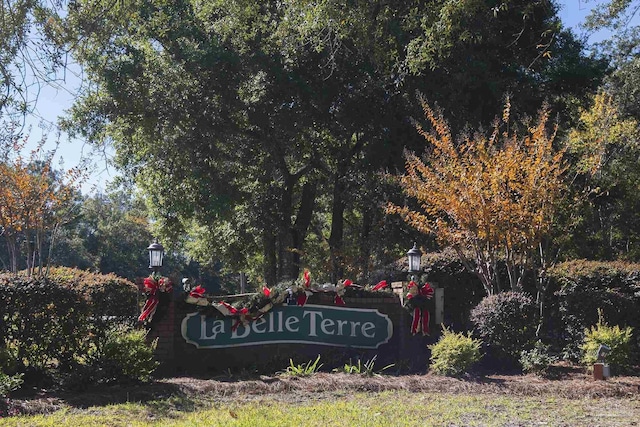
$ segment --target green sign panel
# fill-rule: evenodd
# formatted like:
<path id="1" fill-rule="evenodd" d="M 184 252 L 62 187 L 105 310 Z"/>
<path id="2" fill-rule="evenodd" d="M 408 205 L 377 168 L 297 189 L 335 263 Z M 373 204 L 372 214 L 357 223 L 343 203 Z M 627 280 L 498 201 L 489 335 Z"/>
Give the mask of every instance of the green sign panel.
<path id="1" fill-rule="evenodd" d="M 346 347 L 373 349 L 389 341 L 393 333 L 392 323 L 388 317 L 374 309 L 366 309 L 324 306 L 308 304 L 304 306 L 282 306 L 276 307 L 261 318 L 245 325 L 241 324 L 234 330 L 236 320 L 231 318 L 217 319 L 197 313 L 188 314 L 182 321 L 182 334 L 185 340 L 199 348 L 219 348 L 284 343 L 299 343 Z"/>

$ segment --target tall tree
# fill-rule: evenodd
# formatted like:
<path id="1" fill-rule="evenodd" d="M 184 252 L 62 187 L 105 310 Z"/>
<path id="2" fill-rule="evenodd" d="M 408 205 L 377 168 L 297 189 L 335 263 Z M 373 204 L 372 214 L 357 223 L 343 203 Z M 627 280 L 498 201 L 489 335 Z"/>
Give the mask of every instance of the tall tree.
<path id="1" fill-rule="evenodd" d="M 146 209 L 142 200 L 134 198 L 129 192 L 120 190 L 98 195 L 87 198 L 82 202 L 79 221 L 75 228 L 81 237 L 87 253 L 93 261 L 93 268 L 103 273 L 113 273 L 131 280 L 146 276 L 148 272 L 148 256 L 146 248 L 153 239 L 149 226 Z"/>
<path id="2" fill-rule="evenodd" d="M 453 247 L 468 270 L 479 277 L 488 295 L 492 295 L 504 290 L 498 271 L 498 261 L 505 261 L 511 290 L 521 290 L 525 273 L 529 270 L 536 269 L 541 280 L 547 266 L 543 246 L 552 226 L 558 201 L 563 191 L 563 171 L 562 153 L 554 150 L 555 129 L 551 134 L 548 128 L 549 109 L 545 107 L 541 110 L 537 123 L 526 125 L 524 135 L 520 135 L 516 127 L 510 121 L 511 108 L 508 99 L 501 118 L 495 121 L 492 132 L 488 135 L 481 131 L 461 135 L 457 144 L 441 112 L 435 111 L 422 99 L 423 108 L 433 131 L 417 128 L 428 143 L 423 160 L 414 153 L 406 153 L 406 174 L 400 177 L 399 182 L 404 192 L 417 201 L 419 209 L 388 204 L 387 212 L 400 214 L 408 223 L 424 233 L 434 234 L 443 245 Z"/>
<path id="3" fill-rule="evenodd" d="M 22 254 L 26 262 L 27 274 L 32 274 L 37 266 L 39 275 L 46 263 L 46 253 L 45 242 L 68 218 L 72 199 L 83 179 L 83 171 L 81 167 L 71 169 L 63 173 L 54 171 L 51 164 L 55 152 L 46 153 L 42 148 L 44 141 L 40 143 L 38 149 L 32 151 L 29 159 L 24 159 L 19 153 L 27 139 L 20 141 L 16 139 L 14 143 L 14 152 L 0 160 L 0 231 L 7 245 L 10 259 L 9 263 L 11 272 L 16 272 L 18 268 L 18 259 Z"/>
<path id="4" fill-rule="evenodd" d="M 26 115 L 32 113 L 40 90 L 46 84 L 52 83 L 64 78 L 55 72 L 65 67 L 67 57 L 61 43 L 63 28 L 61 15 L 65 1 L 61 0 L 3 0 L 0 4 L 0 70 L 0 118 L 10 123 L 20 123 Z M 3 127 L 3 131 L 11 130 Z"/>
<path id="5" fill-rule="evenodd" d="M 158 227 L 170 241 L 184 235 L 185 245 L 195 248 L 201 256 L 221 259 L 238 270 L 251 258 L 268 284 L 298 274 L 310 238 L 322 243 L 333 279 L 341 277 L 359 242 L 369 242 L 357 256 L 361 259 L 386 252 L 382 241 L 375 246 L 372 230 L 383 221 L 379 171 L 383 168 L 398 169 L 403 145 L 415 146 L 417 139 L 408 119 L 414 109 L 413 90 L 421 88 L 456 111 L 456 127 L 480 121 L 495 109 L 505 91 L 528 87 L 534 95 L 517 97 L 530 113 L 549 87 L 562 93 L 565 89 L 553 85 L 553 71 L 563 67 L 563 52 L 576 52 L 577 47 L 568 42 L 552 56 L 560 31 L 552 2 L 512 0 L 497 5 L 490 1 L 408 1 L 375 2 L 305 1 L 259 2 L 248 0 L 199 2 L 184 0 L 174 2 L 152 1 L 138 2 L 78 1 L 68 10 L 69 41 L 94 85 L 75 105 L 68 125 L 97 143 L 113 141 L 120 165 L 145 189 Z"/>
<path id="6" fill-rule="evenodd" d="M 637 217 L 628 213 L 638 211 L 640 201 L 638 197 L 640 179 L 638 161 L 640 154 L 640 128 L 637 121 L 630 117 L 624 117 L 619 106 L 611 95 L 601 92 L 594 97 L 592 107 L 582 110 L 579 125 L 569 133 L 566 142 L 569 153 L 573 159 L 573 189 L 575 202 L 572 206 L 572 215 L 567 227 L 571 241 L 566 247 L 568 255 L 584 258 L 609 260 L 621 258 L 637 261 L 640 256 L 639 240 L 640 236 L 640 224 Z"/>
<path id="7" fill-rule="evenodd" d="M 640 2 L 636 0 L 612 0 L 596 5 L 582 26 L 592 33 L 601 30 L 610 30 L 611 37 L 598 43 L 597 47 L 611 62 L 613 69 L 606 81 L 606 91 L 614 97 L 623 116 L 632 115 L 636 120 L 640 120 L 640 78 L 637 70 L 640 65 L 640 25 L 638 25 L 638 15 L 640 11 Z"/>

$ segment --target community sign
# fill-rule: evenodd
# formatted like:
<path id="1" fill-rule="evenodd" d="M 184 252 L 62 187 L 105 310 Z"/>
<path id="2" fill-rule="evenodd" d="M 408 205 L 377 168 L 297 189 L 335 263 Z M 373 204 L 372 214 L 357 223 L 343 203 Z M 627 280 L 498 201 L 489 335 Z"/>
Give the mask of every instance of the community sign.
<path id="1" fill-rule="evenodd" d="M 389 341 L 393 333 L 392 323 L 388 316 L 373 309 L 349 308 L 306 304 L 302 306 L 291 306 L 285 305 L 276 307 L 260 318 L 245 324 L 239 323 L 236 318 L 228 318 L 220 319 L 199 313 L 190 313 L 181 322 L 182 335 L 187 342 L 203 349 L 286 343 L 299 343 L 358 348 L 374 349 Z"/>

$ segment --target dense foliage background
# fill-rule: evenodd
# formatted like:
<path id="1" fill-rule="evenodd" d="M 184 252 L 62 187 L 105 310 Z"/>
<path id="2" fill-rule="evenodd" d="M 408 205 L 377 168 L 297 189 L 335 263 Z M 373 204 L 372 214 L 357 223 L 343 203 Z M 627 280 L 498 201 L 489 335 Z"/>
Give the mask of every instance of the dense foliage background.
<path id="1" fill-rule="evenodd" d="M 555 144 L 568 150 L 570 195 L 555 222 L 558 237 L 552 241 L 559 258 L 621 259 L 637 260 L 638 221 L 632 214 L 637 198 L 637 115 L 631 100 L 638 82 L 629 70 L 637 60 L 635 30 L 622 16 L 634 10 L 635 2 L 617 2 L 595 11 L 586 23 L 589 28 L 613 27 L 615 38 L 593 50 L 561 24 L 554 1 L 316 2 L 186 1 L 168 3 L 160 1 L 101 1 L 83 2 L 9 1 L 6 7 L 16 25 L 5 29 L 4 83 L 10 95 L 2 105 L 6 141 L 15 141 L 20 129 L 12 126 L 18 94 L 25 92 L 12 69 L 25 69 L 24 53 L 33 42 L 24 26 L 41 31 L 41 65 L 53 71 L 63 68 L 62 58 L 70 54 L 80 64 L 88 82 L 62 126 L 96 145 L 112 144 L 126 183 L 101 195 L 76 197 L 74 211 L 44 234 L 38 253 L 55 264 L 71 265 L 133 278 L 144 274 L 144 248 L 153 233 L 171 250 L 177 271 L 200 278 L 225 272 L 247 271 L 254 282 L 272 283 L 298 276 L 303 266 L 331 281 L 346 276 L 364 281 L 402 255 L 413 239 L 427 249 L 439 249 L 432 236 L 421 237 L 381 208 L 389 201 L 407 202 L 387 176 L 404 171 L 403 149 L 421 153 L 425 147 L 412 122 L 422 116 L 416 90 L 442 109 L 453 134 L 489 126 L 502 107 L 505 94 L 509 94 L 514 116 L 534 115 L 546 99 L 560 126 Z M 21 248 L 31 239 L 18 233 L 14 245 Z M 30 255 L 20 251 L 19 264 L 25 268 Z M 10 267 L 10 253 L 0 253 L 5 269 Z M 4 226 L 3 239 L 11 237 Z"/>

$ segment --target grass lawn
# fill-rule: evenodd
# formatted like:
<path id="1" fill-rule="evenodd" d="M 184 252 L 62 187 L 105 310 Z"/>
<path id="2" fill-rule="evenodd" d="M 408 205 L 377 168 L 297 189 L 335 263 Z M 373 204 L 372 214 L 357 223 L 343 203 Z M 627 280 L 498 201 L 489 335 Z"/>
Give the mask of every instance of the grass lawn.
<path id="1" fill-rule="evenodd" d="M 1 426 L 49 426 L 53 427 L 72 426 L 218 426 L 422 426 L 634 426 L 640 424 L 640 400 L 615 398 L 592 399 L 540 398 L 489 394 L 485 395 L 413 393 L 400 391 L 383 392 L 335 393 L 321 395 L 315 399 L 308 394 L 301 396 L 288 394 L 265 396 L 249 399 L 239 397 L 214 400 L 175 398 L 138 403 L 126 403 L 81 409 L 66 408 L 47 415 L 13 417 L 0 420 Z"/>
<path id="2" fill-rule="evenodd" d="M 474 379 L 453 379 L 426 375 L 366 378 L 343 374 L 320 374 L 307 378 L 284 378 L 274 377 L 244 380 L 202 380 L 183 378 L 165 380 L 148 386 L 115 387 L 95 390 L 68 396 L 46 397 L 24 401 L 31 411 L 45 414 L 23 415 L 0 419 L 0 426 L 172 426 L 350 426 L 600 426 L 640 426 L 640 379 L 634 376 L 606 382 L 595 382 L 584 377 L 552 381 L 529 376 L 493 377 Z M 37 407 L 48 402 L 49 408 Z"/>

